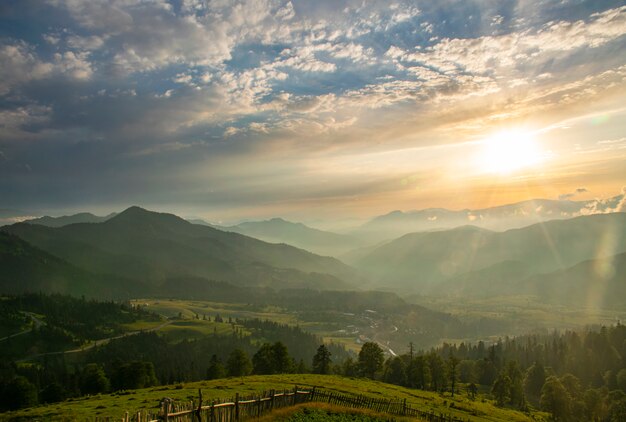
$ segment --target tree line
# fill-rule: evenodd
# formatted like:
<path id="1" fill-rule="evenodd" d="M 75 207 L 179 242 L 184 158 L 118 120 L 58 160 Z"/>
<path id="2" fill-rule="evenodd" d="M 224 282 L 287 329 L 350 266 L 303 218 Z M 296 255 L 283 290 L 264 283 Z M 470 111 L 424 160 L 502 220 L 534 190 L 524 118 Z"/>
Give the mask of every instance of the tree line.
<path id="1" fill-rule="evenodd" d="M 490 394 L 498 406 L 506 406 L 524 411 L 532 408 L 544 410 L 550 413 L 554 421 L 626 421 L 626 327 L 618 323 L 614 326 L 546 335 L 534 335 L 515 338 L 506 338 L 488 346 L 483 342 L 472 344 L 446 344 L 428 351 L 412 352 L 388 359 L 379 370 L 378 377 L 384 381 L 413 388 L 452 393 L 459 392 L 459 384 L 473 398 L 479 390 Z"/>

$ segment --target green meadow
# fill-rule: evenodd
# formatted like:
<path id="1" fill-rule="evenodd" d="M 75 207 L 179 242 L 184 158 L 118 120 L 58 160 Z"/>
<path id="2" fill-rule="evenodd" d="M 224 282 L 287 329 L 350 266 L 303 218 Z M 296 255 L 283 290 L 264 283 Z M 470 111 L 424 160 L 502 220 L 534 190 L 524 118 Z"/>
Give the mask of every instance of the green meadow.
<path id="1" fill-rule="evenodd" d="M 198 398 L 198 389 L 202 390 L 204 401 L 233 398 L 237 393 L 241 396 L 260 394 L 264 391 L 290 389 L 297 385 L 299 388 L 316 387 L 332 392 L 350 395 L 362 395 L 372 398 L 394 399 L 407 400 L 407 405 L 429 412 L 448 414 L 468 421 L 500 421 L 515 422 L 547 420 L 547 415 L 539 412 L 525 413 L 511 409 L 496 407 L 492 401 L 480 395 L 473 401 L 463 392 L 457 393 L 453 399 L 449 393 L 443 394 L 407 388 L 361 378 L 304 374 L 296 375 L 280 375 L 254 376 L 188 383 L 155 387 L 144 389 L 72 399 L 59 403 L 34 407 L 17 411 L 0 414 L 0 421 L 24 420 L 83 420 L 96 417 L 122 418 L 126 412 L 133 414 L 139 411 L 158 411 L 161 399 L 168 397 L 178 402 L 189 402 Z"/>

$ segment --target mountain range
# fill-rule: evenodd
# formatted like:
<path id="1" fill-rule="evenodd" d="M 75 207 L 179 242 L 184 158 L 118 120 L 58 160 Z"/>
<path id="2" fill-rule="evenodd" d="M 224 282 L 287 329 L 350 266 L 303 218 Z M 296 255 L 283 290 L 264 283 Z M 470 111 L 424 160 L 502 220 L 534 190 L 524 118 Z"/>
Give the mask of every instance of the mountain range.
<path id="1" fill-rule="evenodd" d="M 63 260 L 31 245 L 14 235 L 0 231 L 0 292 L 7 294 L 16 294 L 26 292 L 35 292 L 60 293 L 81 296 L 104 298 L 129 298 L 146 295 L 152 292 L 149 286 L 142 285 L 135 281 L 109 275 L 95 275 L 83 269 L 78 268 Z"/>
<path id="2" fill-rule="evenodd" d="M 112 213 L 106 216 L 99 216 L 86 212 L 70 215 L 57 217 L 45 216 L 24 221 L 30 224 L 36 224 L 51 227 L 61 227 L 72 224 L 81 223 L 100 223 L 108 220 L 118 214 Z"/>
<path id="3" fill-rule="evenodd" d="M 353 258 L 352 265 L 371 276 L 378 285 L 394 289 L 444 294 L 465 287 L 482 291 L 487 287 L 496 292 L 502 283 L 510 283 L 535 275 L 567 270 L 568 268 L 586 260 L 607 258 L 626 251 L 626 213 L 612 213 L 579 217 L 567 220 L 555 220 L 503 232 L 495 232 L 472 226 L 465 226 L 449 230 L 408 234 L 371 250 L 365 250 L 364 254 Z"/>
<path id="4" fill-rule="evenodd" d="M 230 300 L 264 294 L 261 289 L 330 289 L 381 288 L 398 292 L 465 297 L 492 297 L 504 295 L 532 295 L 546 301 L 579 306 L 622 306 L 626 281 L 626 213 L 608 213 L 553 220 L 500 232 L 467 225 L 454 228 L 405 234 L 394 240 L 356 249 L 341 256 L 351 267 L 334 258 L 315 254 L 302 249 L 339 252 L 359 243 L 355 238 L 319 230 L 280 219 L 245 223 L 229 227 L 193 224 L 174 215 L 148 211 L 138 207 L 131 207 L 121 213 L 103 217 L 87 213 L 55 218 L 47 217 L 2 227 L 0 258 L 3 270 L 0 286 L 4 292 L 31 290 L 70 292 L 77 295 L 92 291 L 105 296 L 129 297 L 139 295 L 218 297 Z M 512 204 L 507 210 L 520 209 L 518 204 Z"/>
<path id="5" fill-rule="evenodd" d="M 153 212 L 137 207 L 132 207 L 102 223 L 78 223 L 56 228 L 36 224 L 20 223 L 3 227 L 3 231 L 16 235 L 33 245 L 78 267 L 96 274 L 108 274 L 132 279 L 148 285 L 159 285 L 171 278 L 187 276 L 219 281 L 225 281 L 238 285 L 331 288 L 346 288 L 359 280 L 356 271 L 334 258 L 324 257 L 284 244 L 272 244 L 235 233 L 221 231 L 211 227 L 192 224 L 174 215 Z"/>
<path id="6" fill-rule="evenodd" d="M 615 211 L 623 211 L 619 208 L 624 200 L 624 195 L 620 195 L 604 200 L 576 201 L 564 200 L 537 199 L 493 207 L 478 209 L 451 210 L 440 208 L 408 211 L 404 212 L 398 210 L 374 218 L 349 233 L 372 244 L 378 242 L 393 239 L 409 233 L 449 229 L 469 225 L 496 231 L 501 231 L 528 226 L 536 223 L 553 220 L 568 219 L 578 216 Z"/>
<path id="7" fill-rule="evenodd" d="M 271 243 L 283 243 L 298 247 L 321 255 L 332 256 L 337 256 L 360 246 L 360 241 L 352 236 L 325 231 L 312 228 L 304 224 L 287 221 L 281 218 L 273 218 L 269 220 L 245 222 L 232 226 L 212 226 L 221 230 L 237 233 L 256 238 Z M 193 220 L 199 224 L 202 220 Z"/>

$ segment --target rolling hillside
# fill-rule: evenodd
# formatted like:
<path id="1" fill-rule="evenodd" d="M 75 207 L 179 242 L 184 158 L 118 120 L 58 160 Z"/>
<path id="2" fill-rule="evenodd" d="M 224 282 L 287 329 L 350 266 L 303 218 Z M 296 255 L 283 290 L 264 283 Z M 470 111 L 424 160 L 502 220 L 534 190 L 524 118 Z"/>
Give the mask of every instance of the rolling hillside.
<path id="1" fill-rule="evenodd" d="M 550 221 L 504 232 L 493 232 L 469 226 L 444 231 L 409 234 L 386 244 L 353 262 L 356 267 L 367 272 L 381 285 L 414 291 L 426 289 L 431 292 L 437 292 L 443 281 L 454 279 L 462 283 L 464 273 L 485 270 L 478 278 L 495 281 L 502 278 L 522 279 L 526 276 L 566 269 L 582 261 L 626 251 L 626 213 L 613 213 L 574 218 L 569 220 Z M 503 264 L 510 261 L 516 261 L 514 266 Z M 502 266 L 487 269 L 498 264 Z M 606 246 L 610 240 L 611 248 Z"/>
<path id="2" fill-rule="evenodd" d="M 311 286 L 319 288 L 344 288 L 358 279 L 356 272 L 336 259 L 320 256 L 283 244 L 271 244 L 239 234 L 225 232 L 206 226 L 194 225 L 174 215 L 151 212 L 135 206 L 102 223 L 84 223 L 55 228 L 23 223 L 5 227 L 1 230 L 15 234 L 32 244 L 81 268 L 94 273 L 112 274 L 139 280 L 148 284 L 158 285 L 173 277 L 190 276 L 229 282 L 241 285 L 268 286 Z"/>
<path id="3" fill-rule="evenodd" d="M 585 261 L 564 270 L 559 270 L 551 273 L 532 276 L 520 284 L 515 290 L 538 296 L 547 301 L 560 304 L 571 304 L 584 307 L 599 308 L 626 308 L 626 252 L 606 258 Z"/>
<path id="4" fill-rule="evenodd" d="M 6 233 L 0 232 L 0 292 L 6 294 L 14 294 L 26 292 L 34 292 L 61 293 L 79 296 L 106 298 L 127 298 L 151 292 L 150 287 L 142 285 L 136 282 L 116 276 L 96 275 L 82 269 L 77 268 L 63 260 L 32 246 L 16 236 Z"/>
<path id="5" fill-rule="evenodd" d="M 520 422 L 546 419 L 546 414 L 534 412 L 530 415 L 518 411 L 496 407 L 491 400 L 471 400 L 464 394 L 458 394 L 453 398 L 432 392 L 410 389 L 367 379 L 305 374 L 295 375 L 274 375 L 233 378 L 165 386 L 130 391 L 124 394 L 108 394 L 93 396 L 88 398 L 43 406 L 0 414 L 0 420 L 34 420 L 42 417 L 69 420 L 81 420 L 96 416 L 102 418 L 122 418 L 127 410 L 132 415 L 141 410 L 157 411 L 163 396 L 181 402 L 189 402 L 190 398 L 197 398 L 198 389 L 202 389 L 204 400 L 230 399 L 236 394 L 243 396 L 257 394 L 274 389 L 278 391 L 296 386 L 303 388 L 318 386 L 329 392 L 374 398 L 406 399 L 408 405 L 429 412 L 450 415 L 473 422 L 484 421 Z"/>
<path id="6" fill-rule="evenodd" d="M 33 219 L 27 220 L 24 222 L 31 224 L 37 224 L 49 227 L 60 227 L 71 224 L 82 223 L 98 223 L 103 222 L 115 216 L 115 212 L 106 216 L 97 216 L 87 212 L 70 215 L 57 217 L 45 216 Z"/>
<path id="7" fill-rule="evenodd" d="M 272 243 L 285 243 L 291 245 L 322 255 L 335 256 L 346 252 L 359 246 L 359 241 L 351 236 L 333 233 L 312 228 L 300 223 L 293 223 L 280 218 L 275 218 L 265 221 L 246 222 L 238 225 L 224 228 L 224 230 L 231 231 Z"/>

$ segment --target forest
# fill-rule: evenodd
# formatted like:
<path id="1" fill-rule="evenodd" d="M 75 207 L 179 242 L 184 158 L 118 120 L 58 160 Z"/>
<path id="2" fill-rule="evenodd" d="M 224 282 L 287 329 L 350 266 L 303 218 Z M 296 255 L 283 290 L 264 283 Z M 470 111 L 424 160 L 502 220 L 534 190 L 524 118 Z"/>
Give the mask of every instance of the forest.
<path id="1" fill-rule="evenodd" d="M 407 353 L 393 357 L 387 356 L 376 342 L 366 342 L 357 356 L 334 344 L 322 344 L 321 340 L 298 327 L 257 319 L 225 319 L 216 315 L 207 317 L 232 326 L 229 333 L 215 332 L 199 339 L 172 342 L 156 332 L 146 332 L 117 339 L 80 353 L 42 355 L 30 360 L 2 360 L 0 367 L 2 409 L 6 410 L 59 401 L 82 395 L 122 391 L 159 385 L 255 374 L 305 373 L 334 374 L 350 377 L 364 377 L 412 388 L 448 394 L 464 393 L 476 400 L 493 399 L 499 406 L 521 410 L 538 409 L 548 411 L 556 421 L 623 421 L 626 415 L 626 325 L 591 327 L 585 330 L 507 338 L 488 344 L 481 341 L 474 344 L 447 344 L 427 350 L 414 350 L 412 343 L 407 346 Z M 2 319 L 16 325 L 16 307 L 40 312 L 53 329 L 64 332 L 71 343 L 116 332 L 116 324 L 139 318 L 159 318 L 138 307 L 130 308 L 124 304 L 90 301 L 65 296 L 36 294 L 5 298 L 2 302 Z M 46 343 L 45 326 L 33 329 L 40 343 Z"/>

